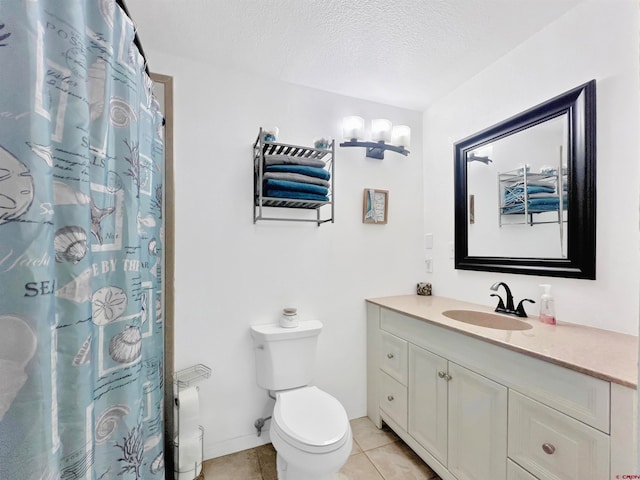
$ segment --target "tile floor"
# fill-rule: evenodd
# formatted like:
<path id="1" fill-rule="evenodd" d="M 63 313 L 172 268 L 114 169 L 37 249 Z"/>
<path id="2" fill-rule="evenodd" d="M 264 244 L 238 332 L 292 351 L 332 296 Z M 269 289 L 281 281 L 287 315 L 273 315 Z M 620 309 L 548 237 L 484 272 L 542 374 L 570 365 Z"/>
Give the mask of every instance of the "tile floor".
<path id="1" fill-rule="evenodd" d="M 354 439 L 351 456 L 336 478 L 336 480 L 441 480 L 393 431 L 385 427 L 380 431 L 366 416 L 350 421 Z M 276 453 L 270 443 L 262 446 L 213 459 L 204 462 L 204 480 L 276 480 Z"/>

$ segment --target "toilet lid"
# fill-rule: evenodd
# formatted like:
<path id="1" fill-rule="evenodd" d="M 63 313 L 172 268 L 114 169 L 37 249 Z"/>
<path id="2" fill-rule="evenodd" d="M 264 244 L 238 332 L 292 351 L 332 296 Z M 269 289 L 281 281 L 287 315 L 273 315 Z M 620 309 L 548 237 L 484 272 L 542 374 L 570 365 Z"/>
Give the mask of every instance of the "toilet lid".
<path id="1" fill-rule="evenodd" d="M 349 430 L 349 422 L 344 408 L 336 398 L 313 386 L 278 393 L 274 411 L 274 425 L 293 444 L 304 450 L 310 451 L 308 447 L 315 451 L 320 447 L 325 447 L 329 450 L 339 447 Z"/>

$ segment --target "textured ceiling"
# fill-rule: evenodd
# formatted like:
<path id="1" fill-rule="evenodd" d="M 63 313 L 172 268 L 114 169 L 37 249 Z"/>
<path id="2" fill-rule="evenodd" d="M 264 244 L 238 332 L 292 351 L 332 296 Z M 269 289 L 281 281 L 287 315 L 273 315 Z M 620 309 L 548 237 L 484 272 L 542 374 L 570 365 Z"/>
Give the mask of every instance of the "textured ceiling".
<path id="1" fill-rule="evenodd" d="M 416 110 L 424 110 L 430 102 L 454 89 L 583 0 L 127 0 L 127 4 L 138 30 L 143 48 L 191 58 L 195 60 L 240 70 L 314 88 Z"/>

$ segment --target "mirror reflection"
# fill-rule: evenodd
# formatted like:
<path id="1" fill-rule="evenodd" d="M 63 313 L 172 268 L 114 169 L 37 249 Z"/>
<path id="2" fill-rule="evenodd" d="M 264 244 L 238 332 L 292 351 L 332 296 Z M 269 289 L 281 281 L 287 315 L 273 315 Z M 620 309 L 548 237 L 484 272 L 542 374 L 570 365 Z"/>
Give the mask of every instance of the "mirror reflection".
<path id="1" fill-rule="evenodd" d="M 596 81 L 592 80 L 455 143 L 455 269 L 595 279 L 596 229 Z"/>
<path id="2" fill-rule="evenodd" d="M 489 256 L 567 258 L 567 210 L 568 206 L 567 133 L 568 117 L 564 114 L 467 152 L 468 238 L 469 256 Z"/>

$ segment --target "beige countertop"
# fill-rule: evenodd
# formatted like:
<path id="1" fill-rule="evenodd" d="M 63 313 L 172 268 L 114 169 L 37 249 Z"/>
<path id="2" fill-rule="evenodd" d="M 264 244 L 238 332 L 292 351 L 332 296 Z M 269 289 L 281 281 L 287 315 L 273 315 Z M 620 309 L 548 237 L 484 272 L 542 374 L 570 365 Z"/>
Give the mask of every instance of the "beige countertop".
<path id="1" fill-rule="evenodd" d="M 534 357 L 592 376 L 629 387 L 636 388 L 638 377 L 638 337 L 576 324 L 560 322 L 556 325 L 543 324 L 533 315 L 521 320 L 531 324 L 532 328 L 527 330 L 499 330 L 465 323 L 448 318 L 441 313 L 448 310 L 473 310 L 493 313 L 493 308 L 443 297 L 433 296 L 404 295 L 366 299 L 369 302 L 402 313 L 423 321 L 446 328 Z"/>

